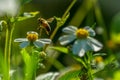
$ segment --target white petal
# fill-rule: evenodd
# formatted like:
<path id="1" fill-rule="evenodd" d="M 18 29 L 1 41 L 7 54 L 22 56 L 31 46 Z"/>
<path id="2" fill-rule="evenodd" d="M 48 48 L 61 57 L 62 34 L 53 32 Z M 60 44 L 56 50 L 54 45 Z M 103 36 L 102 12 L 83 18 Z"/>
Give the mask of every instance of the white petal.
<path id="1" fill-rule="evenodd" d="M 39 39 L 36 41 L 39 41 L 44 44 L 50 44 L 51 42 L 51 40 L 49 39 Z"/>
<path id="2" fill-rule="evenodd" d="M 26 38 L 18 38 L 13 41 L 15 42 L 19 42 L 28 41 L 28 39 Z"/>
<path id="3" fill-rule="evenodd" d="M 32 43 L 37 47 L 41 47 L 40 48 L 44 46 L 45 44 L 39 41 L 36 41 Z"/>
<path id="4" fill-rule="evenodd" d="M 78 54 L 78 56 L 83 57 L 85 53 L 85 50 L 83 49 L 82 48 Z"/>
<path id="5" fill-rule="evenodd" d="M 102 49 L 103 46 L 100 42 L 93 38 L 89 37 L 91 43 L 94 49 L 94 51 L 100 51 L 98 50 Z"/>
<path id="6" fill-rule="evenodd" d="M 49 73 L 42 74 L 38 76 L 37 76 L 35 80 L 55 80 L 55 78 L 60 74 L 57 72 L 47 72 Z"/>
<path id="7" fill-rule="evenodd" d="M 65 27 L 62 31 L 69 34 L 74 34 L 77 29 L 77 27 L 73 26 L 67 26 L 69 27 Z"/>
<path id="8" fill-rule="evenodd" d="M 61 36 L 59 39 L 61 45 L 66 45 L 74 40 L 75 40 L 76 36 L 74 35 L 63 35 L 65 36 Z"/>
<path id="9" fill-rule="evenodd" d="M 93 51 L 93 48 L 89 43 L 88 39 L 84 39 L 80 40 L 76 40 L 74 44 L 72 49 L 73 53 L 79 55 L 80 57 L 84 56 L 85 52 L 89 51 Z"/>
<path id="10" fill-rule="evenodd" d="M 75 54 L 75 55 L 81 55 L 84 54 L 84 52 L 83 49 L 85 49 L 83 48 L 84 46 L 82 40 L 76 40 L 73 46 L 73 48 L 72 48 L 73 54 Z M 82 51 L 81 50 L 82 50 Z M 81 53 L 82 52 L 82 53 Z"/>
<path id="11" fill-rule="evenodd" d="M 22 48 L 23 48 L 29 45 L 31 43 L 29 41 L 25 41 L 21 43 L 20 46 Z"/>
<path id="12" fill-rule="evenodd" d="M 94 30 L 88 26 L 86 26 L 85 29 L 88 30 L 90 36 L 95 36 L 96 34 Z"/>

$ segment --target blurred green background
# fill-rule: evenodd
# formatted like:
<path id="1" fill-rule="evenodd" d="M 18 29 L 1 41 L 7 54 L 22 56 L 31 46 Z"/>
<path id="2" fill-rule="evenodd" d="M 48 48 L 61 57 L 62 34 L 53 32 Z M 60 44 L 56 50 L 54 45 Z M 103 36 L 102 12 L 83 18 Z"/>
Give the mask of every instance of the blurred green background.
<path id="1" fill-rule="evenodd" d="M 113 33 L 115 37 L 113 40 L 114 41 L 119 44 L 120 42 L 120 34 L 119 36 L 116 34 L 120 33 L 120 5 L 119 7 L 120 0 L 77 0 L 77 1 L 70 11 L 70 16 L 66 22 L 62 27 L 62 28 L 68 25 L 72 25 L 80 27 L 89 26 L 91 26 L 96 23 L 96 27 L 94 28 L 96 31 L 97 33 L 97 27 L 100 27 L 105 32 L 101 32 L 104 34 L 96 34 L 98 35 L 97 37 L 99 41 L 103 42 L 103 45 L 107 46 L 106 45 L 107 41 L 104 42 L 104 41 L 107 35 L 107 39 L 105 40 L 111 40 Z M 21 14 L 24 12 L 31 12 L 38 11 L 40 12 L 36 17 L 32 18 L 16 23 L 14 32 L 13 36 L 13 40 L 16 38 L 22 38 L 26 37 L 26 32 L 29 31 L 35 31 L 40 32 L 37 29 L 39 25 L 38 21 L 36 20 L 40 17 L 42 17 L 46 19 L 53 17 L 53 16 L 62 17 L 62 16 L 70 4 L 73 0 L 31 0 L 33 1 L 21 7 Z M 20 53 L 19 51 L 20 49 L 18 45 L 18 43 L 13 43 L 12 46 L 13 46 L 12 51 L 12 63 L 13 67 L 15 67 L 19 65 L 22 66 Z M 61 54 L 58 59 L 65 65 L 68 65 L 72 62 L 69 62 L 69 55 L 67 58 L 66 55 Z M 5 30 L 3 30 L 3 32 L 0 37 L 0 52 L 3 52 L 4 48 L 5 34 Z M 61 35 L 61 28 L 60 28 L 57 33 L 57 34 L 53 40 L 55 41 L 53 42 L 57 42 L 57 38 Z M 51 25 L 52 31 L 54 30 L 56 24 L 54 21 Z M 45 34 L 47 33 L 44 33 L 45 38 L 50 36 Z M 118 37 L 117 39 L 116 41 L 116 37 Z M 93 1 L 94 3 L 90 2 Z M 0 18 L 1 20 L 3 19 L 1 18 Z M 105 51 L 105 49 L 102 50 Z M 50 69 L 53 70 L 55 69 Z M 104 48 L 106 48 L 105 46 Z M 16 56 L 17 54 L 17 58 Z"/>

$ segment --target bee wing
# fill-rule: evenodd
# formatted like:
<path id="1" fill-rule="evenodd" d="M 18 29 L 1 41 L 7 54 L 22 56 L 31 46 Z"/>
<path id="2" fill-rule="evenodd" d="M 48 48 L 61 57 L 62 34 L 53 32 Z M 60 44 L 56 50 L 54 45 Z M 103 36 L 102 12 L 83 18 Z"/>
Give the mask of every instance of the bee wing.
<path id="1" fill-rule="evenodd" d="M 50 23 L 54 20 L 53 16 L 52 18 L 47 19 L 47 22 Z"/>

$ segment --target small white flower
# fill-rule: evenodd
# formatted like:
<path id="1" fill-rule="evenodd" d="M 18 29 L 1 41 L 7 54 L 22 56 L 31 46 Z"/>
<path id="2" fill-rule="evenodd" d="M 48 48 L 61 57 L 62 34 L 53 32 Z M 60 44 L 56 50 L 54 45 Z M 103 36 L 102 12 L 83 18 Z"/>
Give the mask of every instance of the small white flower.
<path id="1" fill-rule="evenodd" d="M 96 35 L 95 34 L 95 33 L 93 29 L 88 26 L 87 26 L 83 28 L 77 29 L 77 27 L 73 26 L 69 26 L 63 29 L 64 34 L 65 33 L 67 33 L 67 35 L 64 35 L 59 38 L 60 44 L 62 45 L 66 45 L 74 41 L 74 43 L 72 47 L 73 54 L 77 55 L 81 57 L 84 56 L 85 52 L 90 51 L 98 51 L 102 48 L 102 44 L 95 39 L 91 37 Z"/>
<path id="2" fill-rule="evenodd" d="M 17 14 L 19 7 L 20 3 L 19 5 L 19 0 L 0 0 L 0 16 L 4 16 L 2 15 L 6 14 L 11 16 L 15 16 Z"/>
<path id="3" fill-rule="evenodd" d="M 27 38 L 18 38 L 13 41 L 16 42 L 21 42 L 20 47 L 22 48 L 27 47 L 27 46 L 32 44 L 37 47 L 41 47 L 40 48 L 44 46 L 46 44 L 50 44 L 51 42 L 51 40 L 49 39 L 38 39 L 38 33 L 33 31 L 29 31 L 28 33 L 27 31 Z"/>

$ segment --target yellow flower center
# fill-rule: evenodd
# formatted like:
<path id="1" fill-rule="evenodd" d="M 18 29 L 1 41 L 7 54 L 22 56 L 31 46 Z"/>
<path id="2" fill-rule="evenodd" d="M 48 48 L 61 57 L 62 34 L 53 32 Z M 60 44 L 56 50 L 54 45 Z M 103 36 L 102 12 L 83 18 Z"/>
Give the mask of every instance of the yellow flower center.
<path id="1" fill-rule="evenodd" d="M 77 39 L 78 38 L 83 39 L 88 37 L 89 33 L 86 29 L 78 29 L 76 32 Z"/>
<path id="2" fill-rule="evenodd" d="M 99 56 L 95 57 L 96 64 L 97 63 L 103 62 L 103 58 L 100 56 Z"/>
<path id="3" fill-rule="evenodd" d="M 27 39 L 32 42 L 36 41 L 38 38 L 38 33 L 31 31 L 32 32 L 27 32 Z"/>

